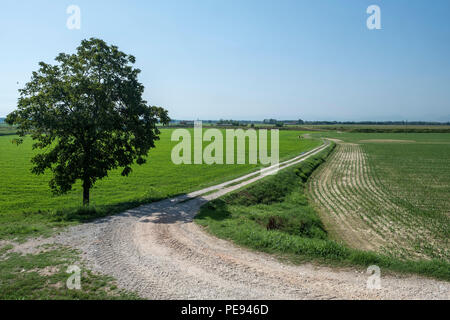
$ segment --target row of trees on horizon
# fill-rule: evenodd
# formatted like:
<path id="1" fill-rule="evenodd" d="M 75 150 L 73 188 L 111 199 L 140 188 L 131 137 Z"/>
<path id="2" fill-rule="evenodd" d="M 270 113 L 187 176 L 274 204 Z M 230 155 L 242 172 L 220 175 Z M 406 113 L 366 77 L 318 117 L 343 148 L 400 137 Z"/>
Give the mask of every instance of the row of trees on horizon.
<path id="1" fill-rule="evenodd" d="M 205 123 L 224 125 L 231 125 L 235 126 L 253 124 L 268 124 L 275 125 L 281 123 L 287 125 L 450 125 L 450 121 L 446 122 L 426 121 L 336 121 L 314 120 L 312 121 L 299 119 L 297 120 L 280 120 L 274 119 L 254 120 L 245 120 L 222 119 L 218 120 L 201 120 Z M 174 119 L 170 121 L 173 123 L 192 124 L 194 120 L 178 120 Z"/>
<path id="2" fill-rule="evenodd" d="M 201 120 L 206 123 L 226 125 L 227 124 L 235 126 L 253 124 L 270 124 L 274 125 L 278 124 L 293 125 L 446 125 L 450 125 L 450 121 L 448 122 L 422 121 L 326 121 L 316 120 L 312 121 L 299 119 L 297 120 L 286 120 L 266 119 L 262 121 L 258 120 L 234 120 L 230 119 L 228 120 L 221 119 L 217 120 Z M 193 122 L 193 120 L 174 120 L 176 119 L 170 121 L 170 123 L 184 123 L 189 124 Z M 0 118 L 0 124 L 5 123 L 5 118 Z"/>

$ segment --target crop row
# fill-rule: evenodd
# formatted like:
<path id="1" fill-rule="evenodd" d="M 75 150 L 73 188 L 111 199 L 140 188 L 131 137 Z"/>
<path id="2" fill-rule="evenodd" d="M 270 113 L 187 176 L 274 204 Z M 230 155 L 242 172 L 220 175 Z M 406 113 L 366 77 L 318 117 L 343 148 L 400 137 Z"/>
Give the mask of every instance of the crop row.
<path id="1" fill-rule="evenodd" d="M 360 145 L 354 144 L 340 144 L 328 161 L 327 165 L 318 170 L 309 183 L 309 191 L 310 195 L 319 208 L 328 227 L 336 236 L 354 247 L 382 252 L 401 258 L 448 258 L 448 253 L 440 238 L 436 236 L 435 227 L 436 223 L 432 223 L 424 216 L 412 214 L 408 208 L 400 204 L 380 180 L 370 165 L 366 154 Z"/>

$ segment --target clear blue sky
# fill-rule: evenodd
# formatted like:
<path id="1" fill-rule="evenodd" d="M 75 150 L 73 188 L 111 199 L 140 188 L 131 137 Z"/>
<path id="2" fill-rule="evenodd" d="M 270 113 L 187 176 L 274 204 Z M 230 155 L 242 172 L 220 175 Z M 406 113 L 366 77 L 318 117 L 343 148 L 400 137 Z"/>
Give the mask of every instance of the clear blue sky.
<path id="1" fill-rule="evenodd" d="M 173 119 L 261 119 L 265 118 L 323 120 L 450 120 L 450 0 L 419 1 L 413 0 L 340 0 L 278 1 L 245 0 L 173 1 L 80 1 L 49 1 L 2 1 L 0 13 L 0 39 L 2 46 L 0 53 L 0 116 L 4 116 L 15 108 L 19 88 L 29 79 L 32 71 L 37 69 L 39 61 L 52 62 L 59 52 L 73 52 L 83 38 L 98 37 L 137 57 L 137 66 L 142 69 L 141 80 L 146 88 L 145 98 L 152 104 L 166 107 Z M 382 30 L 368 30 L 366 26 L 366 8 L 372 4 L 380 5 Z M 81 30 L 66 29 L 67 8 L 71 3 L 81 7 Z"/>

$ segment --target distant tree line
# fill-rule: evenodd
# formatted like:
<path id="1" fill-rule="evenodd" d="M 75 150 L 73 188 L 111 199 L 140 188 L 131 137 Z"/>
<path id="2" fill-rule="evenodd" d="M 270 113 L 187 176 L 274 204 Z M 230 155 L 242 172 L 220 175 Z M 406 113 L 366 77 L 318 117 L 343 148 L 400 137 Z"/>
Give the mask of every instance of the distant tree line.
<path id="1" fill-rule="evenodd" d="M 228 120 L 221 119 L 216 123 L 219 125 L 225 125 L 240 126 L 240 122 L 235 120 L 230 120 L 232 119 Z"/>
<path id="2" fill-rule="evenodd" d="M 300 124 L 315 125 L 450 125 L 450 122 L 438 122 L 416 121 L 306 121 L 298 120 L 303 122 Z"/>
<path id="3" fill-rule="evenodd" d="M 381 125 L 404 126 L 408 125 L 415 126 L 449 126 L 450 122 L 442 122 L 420 121 L 311 121 L 299 119 L 297 120 L 280 120 L 274 119 L 254 120 L 245 120 L 221 119 L 219 120 L 201 120 L 206 123 L 229 126 L 245 126 L 253 124 L 259 124 L 274 125 L 278 127 L 282 127 L 286 125 L 359 125 Z M 193 125 L 193 120 L 172 120 L 171 123 L 181 125 Z"/>
<path id="4" fill-rule="evenodd" d="M 263 122 L 264 124 L 268 124 L 275 125 L 277 127 L 283 127 L 285 123 L 289 123 L 293 122 L 289 120 L 287 121 L 280 121 L 276 119 L 264 119 Z"/>

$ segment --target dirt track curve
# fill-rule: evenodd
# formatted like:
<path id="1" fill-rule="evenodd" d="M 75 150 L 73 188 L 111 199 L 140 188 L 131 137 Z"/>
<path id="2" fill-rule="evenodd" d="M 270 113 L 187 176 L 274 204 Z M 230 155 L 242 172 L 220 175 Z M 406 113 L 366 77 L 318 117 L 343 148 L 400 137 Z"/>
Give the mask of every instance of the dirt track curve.
<path id="1" fill-rule="evenodd" d="M 449 283 L 415 276 L 385 276 L 382 269 L 381 281 L 382 289 L 368 289 L 366 284 L 368 276 L 365 272 L 352 269 L 338 269 L 307 264 L 298 266 L 282 263 L 272 256 L 238 247 L 229 242 L 218 239 L 206 233 L 197 225 L 192 222 L 193 218 L 204 203 L 261 178 L 259 173 L 253 173 L 240 178 L 186 195 L 149 204 L 112 216 L 74 227 L 57 237 L 58 242 L 70 245 L 81 250 L 89 267 L 95 271 L 115 277 L 122 288 L 135 291 L 143 297 L 150 299 L 421 299 L 449 299 Z M 324 145 L 281 164 L 285 167 L 301 162 L 309 156 L 319 152 L 327 145 Z M 269 173 L 274 168 L 268 168 L 264 173 Z"/>

